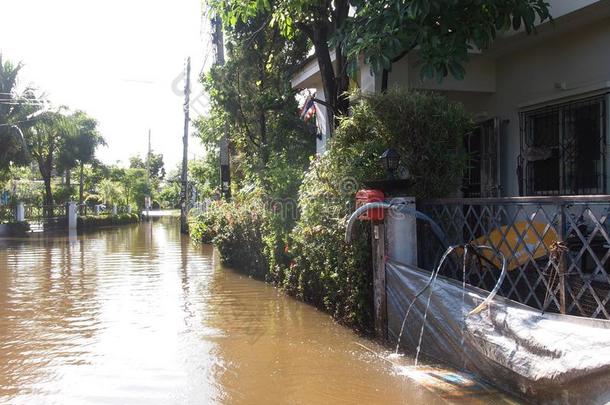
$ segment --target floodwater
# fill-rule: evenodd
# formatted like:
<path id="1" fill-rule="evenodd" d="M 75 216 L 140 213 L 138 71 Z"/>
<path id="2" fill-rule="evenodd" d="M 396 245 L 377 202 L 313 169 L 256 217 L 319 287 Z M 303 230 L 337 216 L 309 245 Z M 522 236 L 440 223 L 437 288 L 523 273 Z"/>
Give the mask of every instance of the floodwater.
<path id="1" fill-rule="evenodd" d="M 394 364 L 378 355 L 383 349 L 332 321 L 329 316 L 282 294 L 270 286 L 219 266 L 211 248 L 206 246 L 195 246 L 180 233 L 177 219 L 164 218 L 151 222 L 98 231 L 76 237 L 35 235 L 25 239 L 0 239 L 0 403 L 21 404 L 140 404 L 275 403 L 307 404 L 374 403 L 447 403 L 445 399 L 409 378 Z"/>

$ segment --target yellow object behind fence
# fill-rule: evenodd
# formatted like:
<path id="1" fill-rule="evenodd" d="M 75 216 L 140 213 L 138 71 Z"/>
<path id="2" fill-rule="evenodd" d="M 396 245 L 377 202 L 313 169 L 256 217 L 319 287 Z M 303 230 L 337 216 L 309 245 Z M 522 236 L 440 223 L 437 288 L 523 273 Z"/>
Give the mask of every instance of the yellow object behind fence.
<path id="1" fill-rule="evenodd" d="M 507 258 L 508 264 L 508 270 L 513 270 L 524 265 L 528 262 L 530 257 L 535 260 L 548 256 L 551 249 L 551 245 L 558 240 L 558 235 L 554 228 L 549 224 L 538 222 L 519 221 L 509 226 L 503 226 L 494 230 L 487 235 L 478 238 L 471 242 L 475 245 L 486 245 L 492 247 L 503 254 Z M 501 262 L 499 258 L 490 251 L 484 251 L 480 254 L 487 259 L 497 267 L 501 269 Z"/>

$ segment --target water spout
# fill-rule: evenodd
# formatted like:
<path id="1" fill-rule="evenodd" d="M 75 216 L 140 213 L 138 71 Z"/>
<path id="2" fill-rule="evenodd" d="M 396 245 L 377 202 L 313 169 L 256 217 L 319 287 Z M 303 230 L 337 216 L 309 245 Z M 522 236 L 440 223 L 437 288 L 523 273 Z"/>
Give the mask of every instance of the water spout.
<path id="1" fill-rule="evenodd" d="M 361 206 L 352 213 L 347 223 L 345 237 L 345 242 L 349 244 L 352 240 L 352 229 L 355 222 L 362 214 L 370 209 L 381 208 L 390 210 L 389 215 L 393 215 L 404 214 L 413 216 L 418 219 L 425 221 L 430 224 L 432 231 L 444 248 L 448 247 L 447 239 L 444 233 L 438 224 L 431 218 L 427 215 L 415 209 L 407 207 L 404 203 L 399 203 L 373 202 Z"/>
<path id="2" fill-rule="evenodd" d="M 416 349 L 415 366 L 417 366 L 419 354 L 421 349 L 426 320 L 432 294 L 432 287 L 443 265 L 451 253 L 460 248 L 464 248 L 464 255 L 466 255 L 469 249 L 473 249 L 475 252 L 480 249 L 490 250 L 494 254 L 502 259 L 502 268 L 500 276 L 494 287 L 488 296 L 476 307 L 468 313 L 465 317 L 481 312 L 486 307 L 487 307 L 494 298 L 499 290 L 506 276 L 507 270 L 507 260 L 503 254 L 488 246 L 457 245 L 455 246 L 450 246 L 444 253 L 439 263 L 433 271 L 425 286 L 417 293 L 408 307 L 402 322 L 396 346 L 395 353 L 398 353 L 399 348 L 407 318 L 413 306 L 417 300 L 426 290 L 430 289 L 423 316 L 423 320 L 419 336 L 418 344 Z M 463 279 L 462 286 L 464 292 L 466 287 L 465 278 L 465 273 L 466 259 L 464 256 Z M 463 296 L 463 306 L 464 304 L 464 294 Z"/>

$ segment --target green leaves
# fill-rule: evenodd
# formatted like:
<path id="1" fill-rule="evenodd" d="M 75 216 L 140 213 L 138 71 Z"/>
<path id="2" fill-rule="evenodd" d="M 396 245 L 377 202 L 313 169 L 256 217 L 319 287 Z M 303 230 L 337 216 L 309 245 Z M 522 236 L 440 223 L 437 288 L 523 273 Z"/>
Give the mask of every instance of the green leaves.
<path id="1" fill-rule="evenodd" d="M 467 50 L 473 45 L 480 49 L 487 49 L 493 42 L 499 31 L 510 29 L 519 30 L 523 28 L 528 34 L 534 32 L 536 24 L 550 19 L 548 2 L 542 0 L 386 0 L 369 2 L 351 2 L 355 9 L 355 14 L 337 34 L 344 53 L 351 60 L 358 59 L 362 54 L 375 72 L 380 73 L 383 69 L 388 70 L 393 60 L 416 47 L 421 57 L 422 77 L 436 77 L 441 79 L 450 74 L 458 80 L 463 80 L 465 73 L 463 65 L 468 59 Z"/>

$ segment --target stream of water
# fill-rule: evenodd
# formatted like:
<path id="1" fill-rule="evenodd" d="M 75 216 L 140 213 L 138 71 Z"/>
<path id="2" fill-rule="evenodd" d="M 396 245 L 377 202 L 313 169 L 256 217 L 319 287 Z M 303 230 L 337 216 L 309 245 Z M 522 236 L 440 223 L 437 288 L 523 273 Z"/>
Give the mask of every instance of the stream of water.
<path id="1" fill-rule="evenodd" d="M 328 315 L 286 296 L 272 287 L 220 266 L 210 247 L 194 245 L 180 233 L 177 219 L 163 218 L 152 222 L 103 230 L 75 237 L 35 235 L 22 239 L 0 239 L 0 403 L 23 404 L 125 404 L 289 403 L 294 404 L 385 403 L 444 403 L 448 401 L 404 375 L 396 366 L 379 355 L 384 349 L 333 322 Z"/>

